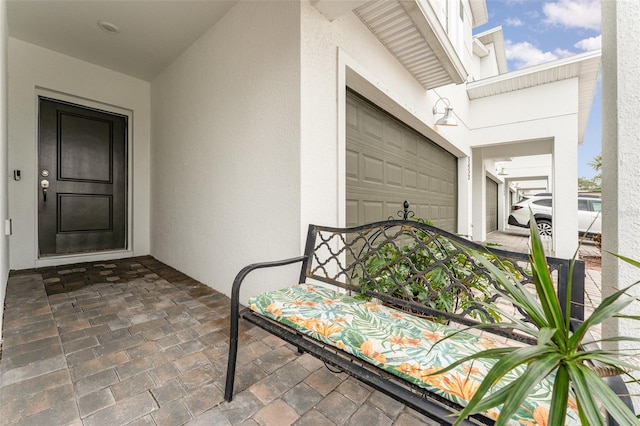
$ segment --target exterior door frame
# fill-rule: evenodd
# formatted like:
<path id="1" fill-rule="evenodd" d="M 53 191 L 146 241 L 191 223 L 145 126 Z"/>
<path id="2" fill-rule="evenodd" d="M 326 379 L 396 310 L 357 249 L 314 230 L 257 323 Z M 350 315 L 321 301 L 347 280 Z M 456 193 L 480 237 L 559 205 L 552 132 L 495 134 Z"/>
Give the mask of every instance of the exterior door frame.
<path id="1" fill-rule="evenodd" d="M 38 152 L 39 154 L 38 137 L 39 107 L 39 97 L 45 97 L 86 107 L 126 116 L 127 120 L 127 210 L 126 214 L 127 220 L 126 249 L 102 251 L 98 252 L 51 255 L 40 257 L 38 236 L 38 211 L 36 207 L 33 223 L 36 230 L 35 234 L 34 251 L 35 267 L 41 267 L 52 266 L 83 262 L 89 262 L 107 260 L 129 257 L 133 256 L 133 183 L 134 179 L 133 160 L 133 112 L 128 109 L 56 91 L 38 87 L 35 92 L 34 105 L 36 111 L 35 154 L 34 164 L 30 167 L 35 176 L 39 176 Z M 32 199 L 37 207 L 39 193 L 39 187 L 33 186 Z"/>

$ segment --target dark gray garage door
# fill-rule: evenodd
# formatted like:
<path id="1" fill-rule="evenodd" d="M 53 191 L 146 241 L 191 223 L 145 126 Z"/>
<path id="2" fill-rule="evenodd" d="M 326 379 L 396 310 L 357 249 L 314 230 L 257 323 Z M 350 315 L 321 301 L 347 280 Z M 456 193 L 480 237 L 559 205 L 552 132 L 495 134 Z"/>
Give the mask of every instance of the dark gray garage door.
<path id="1" fill-rule="evenodd" d="M 486 232 L 490 232 L 498 230 L 498 183 L 487 177 L 486 180 Z"/>
<path id="2" fill-rule="evenodd" d="M 417 217 L 429 219 L 437 226 L 452 232 L 457 231 L 457 158 L 393 117 L 372 105 L 355 93 L 348 92 L 346 110 L 346 203 L 347 225 L 352 226 L 387 219 L 390 215 L 395 217 L 404 200 L 408 200 Z"/>

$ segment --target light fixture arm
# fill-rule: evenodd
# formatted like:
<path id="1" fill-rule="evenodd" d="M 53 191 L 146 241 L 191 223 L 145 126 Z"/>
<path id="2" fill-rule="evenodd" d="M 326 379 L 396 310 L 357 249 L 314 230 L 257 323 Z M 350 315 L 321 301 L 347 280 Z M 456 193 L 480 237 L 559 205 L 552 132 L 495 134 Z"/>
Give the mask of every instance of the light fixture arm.
<path id="1" fill-rule="evenodd" d="M 450 102 L 448 98 L 439 98 L 436 102 L 433 107 L 432 112 L 434 115 L 439 114 L 446 114 L 447 110 L 452 110 L 454 109 L 450 107 Z M 438 105 L 441 101 L 446 104 L 445 109 L 445 111 L 441 112 L 438 111 L 437 108 Z"/>
<path id="2" fill-rule="evenodd" d="M 442 126 L 457 126 L 458 123 L 452 112 L 453 108 L 450 106 L 450 102 L 448 98 L 444 98 L 440 97 L 436 102 L 433 107 L 432 112 L 434 115 L 439 114 L 444 114 L 442 118 L 438 119 L 435 123 L 435 125 Z M 437 107 L 441 100 L 444 104 L 445 102 L 445 107 L 443 112 L 438 111 Z"/>

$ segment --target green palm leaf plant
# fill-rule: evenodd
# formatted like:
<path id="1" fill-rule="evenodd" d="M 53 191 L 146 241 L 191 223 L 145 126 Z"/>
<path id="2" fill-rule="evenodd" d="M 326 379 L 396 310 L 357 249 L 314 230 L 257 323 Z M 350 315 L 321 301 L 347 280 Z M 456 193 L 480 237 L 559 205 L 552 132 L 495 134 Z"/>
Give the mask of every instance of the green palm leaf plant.
<path id="1" fill-rule="evenodd" d="M 542 242 L 532 214 L 531 221 L 531 251 L 530 258 L 537 297 L 514 277 L 507 267 L 487 259 L 485 253 L 473 253 L 474 257 L 494 275 L 504 290 L 504 298 L 525 312 L 530 321 L 522 321 L 505 312 L 501 312 L 504 320 L 493 326 L 519 330 L 538 342 L 532 346 L 488 349 L 462 359 L 440 370 L 438 374 L 451 370 L 462 364 L 481 359 L 493 359 L 495 363 L 481 383 L 469 403 L 458 414 L 457 425 L 470 415 L 487 411 L 492 408 L 502 406 L 496 425 L 505 425 L 523 404 L 527 397 L 534 392 L 537 384 L 547 377 L 555 374 L 548 425 L 564 425 L 570 396 L 575 399 L 580 420 L 583 425 L 606 425 L 606 412 L 621 425 L 640 425 L 638 418 L 594 370 L 593 366 L 598 365 L 615 371 L 631 381 L 638 382 L 631 373 L 639 367 L 621 358 L 620 352 L 581 344 L 591 328 L 610 318 L 621 317 L 638 320 L 640 317 L 620 314 L 637 299 L 628 295 L 628 290 L 640 283 L 637 282 L 606 297 L 586 320 L 573 328 L 568 315 L 564 317 L 563 312 L 569 312 L 569 306 L 561 307 L 547 264 Z M 493 388 L 510 371 L 523 366 L 526 370 L 516 379 L 500 388 Z M 597 341 L 601 343 L 626 341 L 640 342 L 638 338 L 620 336 Z M 640 268 L 640 262 L 616 254 L 620 259 Z M 571 282 L 567 291 L 571 292 Z M 487 327 L 481 324 L 477 328 Z M 572 300 L 569 293 L 567 300 Z"/>

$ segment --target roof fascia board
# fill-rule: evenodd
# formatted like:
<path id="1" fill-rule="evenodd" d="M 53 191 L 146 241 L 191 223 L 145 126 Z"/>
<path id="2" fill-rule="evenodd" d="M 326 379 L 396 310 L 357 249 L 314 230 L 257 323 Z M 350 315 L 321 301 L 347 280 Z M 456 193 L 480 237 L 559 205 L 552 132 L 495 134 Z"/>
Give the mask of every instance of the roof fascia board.
<path id="1" fill-rule="evenodd" d="M 486 2 L 485 0 L 469 0 L 473 23 L 472 27 L 475 28 L 482 25 L 486 24 L 488 21 L 488 12 Z"/>
<path id="2" fill-rule="evenodd" d="M 508 72 L 508 65 L 506 55 L 503 30 L 502 31 L 502 26 L 498 26 L 473 36 L 485 45 L 492 43 L 494 44 L 494 49 L 499 73 L 504 74 Z"/>
<path id="3" fill-rule="evenodd" d="M 454 83 L 460 84 L 466 81 L 468 73 L 450 40 L 448 35 L 442 26 L 436 13 L 433 9 L 430 3 L 424 0 L 400 0 L 399 3 L 414 24 L 417 29 L 439 59 L 441 64 L 451 78 Z"/>
<path id="4" fill-rule="evenodd" d="M 566 67 L 591 60 L 595 60 L 600 61 L 601 55 L 601 50 L 599 49 L 581 54 L 545 63 L 524 68 L 508 73 L 490 77 L 480 80 L 468 83 L 467 88 L 468 92 L 473 89 L 487 85 L 504 82 L 524 76 L 544 72 L 553 69 Z M 572 78 L 578 75 L 572 75 L 574 76 L 564 78 Z"/>
<path id="5" fill-rule="evenodd" d="M 478 56 L 481 57 L 485 57 L 489 55 L 489 50 L 479 39 L 475 38 L 473 40 L 473 53 Z"/>

